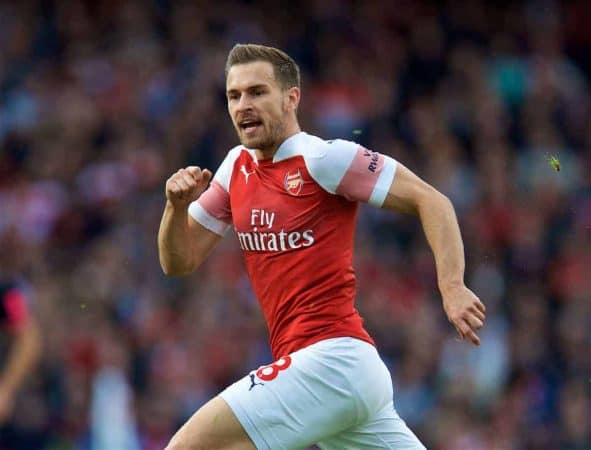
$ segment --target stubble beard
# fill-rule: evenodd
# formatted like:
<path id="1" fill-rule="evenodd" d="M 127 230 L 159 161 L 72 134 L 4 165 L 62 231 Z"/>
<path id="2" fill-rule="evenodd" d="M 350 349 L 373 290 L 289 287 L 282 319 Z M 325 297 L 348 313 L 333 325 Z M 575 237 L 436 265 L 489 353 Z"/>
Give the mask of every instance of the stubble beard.
<path id="1" fill-rule="evenodd" d="M 257 149 L 263 152 L 263 153 L 274 150 L 280 145 L 283 139 L 285 128 L 281 120 L 275 120 L 269 123 L 268 130 L 263 126 L 262 132 L 262 136 L 251 139 L 246 139 L 239 131 L 239 137 L 242 145 L 251 149 Z"/>

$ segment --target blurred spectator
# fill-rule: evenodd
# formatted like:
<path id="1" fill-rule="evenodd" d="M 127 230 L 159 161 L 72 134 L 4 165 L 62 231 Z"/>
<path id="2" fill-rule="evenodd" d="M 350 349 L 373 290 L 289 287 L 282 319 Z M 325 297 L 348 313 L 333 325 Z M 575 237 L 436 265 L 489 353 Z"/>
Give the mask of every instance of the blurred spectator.
<path id="1" fill-rule="evenodd" d="M 0 279 L 0 438 L 0 446 L 8 445 L 19 440 L 19 435 L 25 435 L 27 431 L 11 425 L 11 420 L 19 394 L 28 378 L 32 376 L 38 362 L 41 346 L 41 338 L 36 321 L 29 310 L 23 288 L 18 286 L 16 282 L 11 279 Z"/>

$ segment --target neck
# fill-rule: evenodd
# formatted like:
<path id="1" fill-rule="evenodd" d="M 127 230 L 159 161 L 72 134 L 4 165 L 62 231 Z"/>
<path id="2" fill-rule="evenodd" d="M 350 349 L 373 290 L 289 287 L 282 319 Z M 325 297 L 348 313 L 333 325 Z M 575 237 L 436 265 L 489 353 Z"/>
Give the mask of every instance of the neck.
<path id="1" fill-rule="evenodd" d="M 287 139 L 301 131 L 299 124 L 295 123 L 294 125 L 288 128 L 282 138 L 277 141 L 272 147 L 257 149 L 255 149 L 256 158 L 260 160 L 265 159 L 269 159 L 273 158 L 275 154 L 283 142 L 285 142 Z"/>

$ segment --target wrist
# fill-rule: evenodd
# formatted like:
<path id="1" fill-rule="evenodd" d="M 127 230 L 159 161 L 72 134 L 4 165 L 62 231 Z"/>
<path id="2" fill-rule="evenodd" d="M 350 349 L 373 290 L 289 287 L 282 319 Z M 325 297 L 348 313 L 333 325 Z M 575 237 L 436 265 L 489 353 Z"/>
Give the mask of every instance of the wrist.
<path id="1" fill-rule="evenodd" d="M 441 281 L 438 283 L 440 292 L 444 297 L 445 299 L 445 295 L 456 290 L 464 287 L 464 281 L 461 279 L 457 279 L 453 280 L 449 280 Z"/>
<path id="2" fill-rule="evenodd" d="M 191 201 L 186 202 L 182 201 L 176 200 L 174 202 L 167 198 L 165 209 L 170 213 L 174 215 L 184 215 L 188 214 L 188 208 L 191 202 Z"/>

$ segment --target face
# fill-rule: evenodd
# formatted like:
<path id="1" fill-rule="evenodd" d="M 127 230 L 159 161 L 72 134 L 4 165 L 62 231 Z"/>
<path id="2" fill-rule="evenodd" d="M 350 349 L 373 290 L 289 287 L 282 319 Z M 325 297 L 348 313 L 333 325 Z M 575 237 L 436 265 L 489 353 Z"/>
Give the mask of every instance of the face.
<path id="1" fill-rule="evenodd" d="M 251 63 L 234 65 L 229 70 L 226 81 L 228 110 L 241 143 L 246 147 L 260 150 L 264 153 L 274 151 L 287 136 L 296 121 L 295 113 L 299 99 L 299 88 L 293 88 L 283 90 L 275 78 L 272 65 L 264 61 L 257 61 Z"/>

